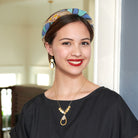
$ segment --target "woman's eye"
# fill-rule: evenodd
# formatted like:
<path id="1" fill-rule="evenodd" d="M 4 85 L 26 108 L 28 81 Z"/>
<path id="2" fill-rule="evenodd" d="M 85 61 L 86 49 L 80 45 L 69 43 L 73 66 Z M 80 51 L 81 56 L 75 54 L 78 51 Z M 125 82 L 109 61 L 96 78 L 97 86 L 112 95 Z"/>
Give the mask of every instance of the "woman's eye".
<path id="1" fill-rule="evenodd" d="M 88 46 L 89 44 L 89 42 L 82 42 L 81 44 L 84 46 Z"/>
<path id="2" fill-rule="evenodd" d="M 68 46 L 72 44 L 69 42 L 63 42 L 62 45 L 67 45 Z"/>

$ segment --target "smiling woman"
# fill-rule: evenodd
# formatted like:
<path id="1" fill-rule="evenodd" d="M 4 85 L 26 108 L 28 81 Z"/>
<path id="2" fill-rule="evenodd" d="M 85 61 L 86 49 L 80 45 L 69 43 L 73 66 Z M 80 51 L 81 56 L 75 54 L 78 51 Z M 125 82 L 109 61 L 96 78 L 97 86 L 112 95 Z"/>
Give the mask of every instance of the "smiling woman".
<path id="1" fill-rule="evenodd" d="M 87 66 L 90 60 L 91 54 L 91 43 L 93 39 L 94 33 L 92 21 L 91 17 L 86 13 L 88 12 L 75 8 L 65 9 L 58 11 L 50 16 L 46 21 L 42 31 L 42 38 L 44 45 L 46 48 L 49 56 L 49 60 L 50 64 L 55 64 L 55 78 L 52 87 L 42 94 L 36 97 L 24 105 L 20 118 L 15 128 L 10 133 L 12 138 L 59 138 L 85 138 L 83 137 L 92 138 L 131 138 L 135 137 L 138 133 L 138 123 L 135 117 L 130 110 L 120 95 L 113 91 L 107 88 L 100 86 L 89 81 L 84 76 L 82 72 Z"/>

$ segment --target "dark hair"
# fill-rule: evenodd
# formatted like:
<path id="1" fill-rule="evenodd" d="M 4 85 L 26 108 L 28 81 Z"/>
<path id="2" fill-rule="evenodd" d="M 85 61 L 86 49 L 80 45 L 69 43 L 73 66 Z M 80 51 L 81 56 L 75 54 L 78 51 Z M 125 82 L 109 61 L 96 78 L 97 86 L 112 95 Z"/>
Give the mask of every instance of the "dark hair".
<path id="1" fill-rule="evenodd" d="M 46 34 L 45 38 L 44 38 L 46 43 L 47 42 L 50 44 L 52 44 L 53 40 L 55 37 L 58 30 L 59 30 L 64 26 L 70 23 L 80 21 L 84 23 L 88 30 L 90 34 L 90 41 L 92 41 L 94 36 L 94 34 L 93 27 L 89 24 L 87 20 L 82 17 L 81 17 L 76 14 L 68 14 L 70 15 L 66 15 L 61 17 L 54 22 L 50 27 Z"/>
<path id="2" fill-rule="evenodd" d="M 91 26 L 89 22 L 85 19 L 84 18 L 79 16 L 80 15 L 74 14 L 68 14 L 70 15 L 65 15 L 59 18 L 51 25 L 44 38 L 46 43 L 47 42 L 50 44 L 52 44 L 53 41 L 56 36 L 58 30 L 59 30 L 64 26 L 70 23 L 76 22 L 79 21 L 83 23 L 84 23 L 84 24 L 87 28 L 90 34 L 90 41 L 92 41 L 94 36 L 94 33 L 93 26 Z M 51 57 L 49 54 L 49 59 L 50 61 Z"/>

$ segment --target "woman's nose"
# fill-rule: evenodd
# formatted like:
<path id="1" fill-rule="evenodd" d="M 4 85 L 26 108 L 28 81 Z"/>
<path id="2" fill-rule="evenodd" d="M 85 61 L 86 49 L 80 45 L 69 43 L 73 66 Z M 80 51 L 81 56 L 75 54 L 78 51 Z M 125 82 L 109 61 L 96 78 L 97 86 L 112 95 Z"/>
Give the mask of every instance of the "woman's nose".
<path id="1" fill-rule="evenodd" d="M 78 45 L 74 45 L 76 46 L 73 46 L 72 51 L 72 55 L 74 56 L 78 56 L 76 57 L 81 56 L 82 52 L 81 51 L 81 47 Z"/>

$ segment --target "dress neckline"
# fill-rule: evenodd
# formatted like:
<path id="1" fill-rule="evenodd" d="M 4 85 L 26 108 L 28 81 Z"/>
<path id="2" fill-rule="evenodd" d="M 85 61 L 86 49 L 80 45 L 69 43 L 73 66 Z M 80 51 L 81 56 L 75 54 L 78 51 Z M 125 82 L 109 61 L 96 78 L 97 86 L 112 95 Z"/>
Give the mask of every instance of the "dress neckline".
<path id="1" fill-rule="evenodd" d="M 88 98 L 92 95 L 96 95 L 94 94 L 101 91 L 102 88 L 103 90 L 104 86 L 101 86 L 99 87 L 93 91 L 91 92 L 87 95 L 81 98 L 76 99 L 72 100 L 58 100 L 60 102 L 68 102 L 72 101 L 72 102 L 76 101 L 80 101 L 84 100 Z M 46 97 L 44 93 L 43 92 L 42 96 L 44 100 L 51 102 L 57 102 L 57 100 L 52 99 Z"/>

